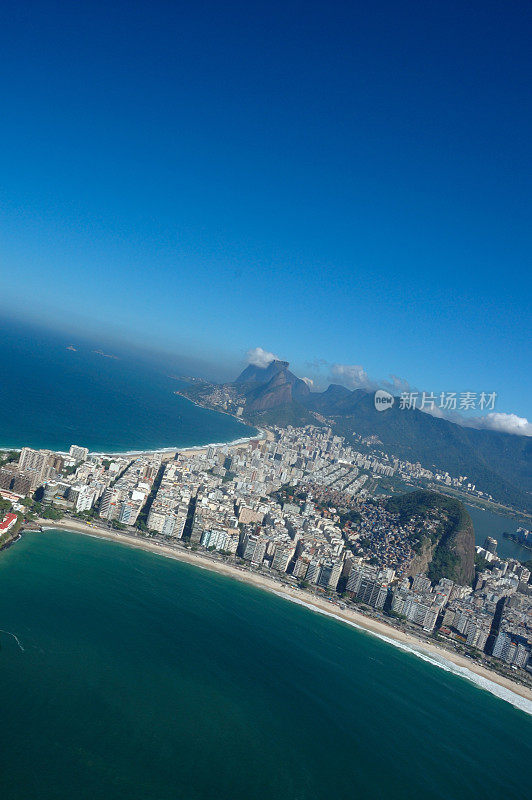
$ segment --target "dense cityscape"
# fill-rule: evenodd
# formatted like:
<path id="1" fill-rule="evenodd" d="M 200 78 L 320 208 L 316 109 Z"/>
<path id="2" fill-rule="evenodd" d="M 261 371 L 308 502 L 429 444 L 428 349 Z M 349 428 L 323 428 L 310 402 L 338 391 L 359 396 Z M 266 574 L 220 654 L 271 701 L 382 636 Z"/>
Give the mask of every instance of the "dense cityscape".
<path id="1" fill-rule="evenodd" d="M 87 523 L 154 539 L 199 551 L 306 591 L 329 598 L 341 607 L 356 607 L 366 613 L 416 632 L 419 637 L 434 637 L 445 645 L 504 670 L 509 668 L 525 683 L 532 672 L 532 592 L 530 569 L 518 560 L 498 558 L 496 540 L 489 538 L 476 551 L 474 578 L 466 584 L 435 573 L 427 564 L 425 546 L 446 521 L 446 510 L 411 515 L 406 521 L 390 504 L 389 497 L 369 490 L 377 486 L 379 476 L 390 476 L 407 468 L 404 464 L 369 455 L 334 434 L 330 428 L 309 426 L 302 428 L 272 428 L 261 437 L 241 444 L 135 455 L 105 455 L 90 453 L 86 447 L 72 445 L 68 454 L 27 448 L 6 455 L 0 470 L 0 484 L 4 516 L 1 526 L 0 544 L 9 543 L 23 525 L 51 524 L 63 515 Z M 532 534 L 523 528 L 517 533 L 524 544 L 531 544 Z"/>

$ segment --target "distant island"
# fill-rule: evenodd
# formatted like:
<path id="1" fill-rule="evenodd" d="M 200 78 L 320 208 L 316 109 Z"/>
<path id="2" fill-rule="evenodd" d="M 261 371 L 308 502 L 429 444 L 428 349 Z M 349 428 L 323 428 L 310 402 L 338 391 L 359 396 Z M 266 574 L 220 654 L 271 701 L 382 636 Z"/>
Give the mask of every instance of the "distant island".
<path id="1" fill-rule="evenodd" d="M 110 354 L 104 352 L 104 351 L 97 349 L 99 350 L 93 350 L 92 352 L 103 357 L 111 359 L 119 360 L 117 355 Z"/>

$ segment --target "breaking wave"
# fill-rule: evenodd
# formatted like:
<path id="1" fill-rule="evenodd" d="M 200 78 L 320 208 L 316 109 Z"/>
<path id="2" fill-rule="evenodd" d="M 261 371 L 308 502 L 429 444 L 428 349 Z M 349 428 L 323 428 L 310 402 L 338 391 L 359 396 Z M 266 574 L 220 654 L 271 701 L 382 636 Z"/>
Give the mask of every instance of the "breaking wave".
<path id="1" fill-rule="evenodd" d="M 292 602 L 305 607 L 312 611 L 337 620 L 377 638 L 403 651 L 414 655 L 426 662 L 467 680 L 526 713 L 532 716 L 532 702 L 510 690 L 480 675 L 465 667 L 455 664 L 443 656 L 428 652 L 422 647 L 404 643 L 382 634 L 368 629 L 333 612 L 328 611 L 282 592 L 273 591 L 273 593 Z"/>

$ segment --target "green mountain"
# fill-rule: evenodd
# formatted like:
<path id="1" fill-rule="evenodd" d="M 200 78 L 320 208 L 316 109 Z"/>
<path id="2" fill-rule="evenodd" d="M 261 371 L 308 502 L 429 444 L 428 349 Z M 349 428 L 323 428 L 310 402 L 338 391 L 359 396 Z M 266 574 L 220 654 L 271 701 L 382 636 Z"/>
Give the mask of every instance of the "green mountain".
<path id="1" fill-rule="evenodd" d="M 532 439 L 500 432 L 464 427 L 415 409 L 401 409 L 397 398 L 393 406 L 384 412 L 375 410 L 373 393 L 356 390 L 323 408 L 320 404 L 321 412 L 335 422 L 335 431 L 344 436 L 349 436 L 354 432 L 363 436 L 377 435 L 385 451 L 401 459 L 421 463 L 424 467 L 445 470 L 454 476 L 464 475 L 481 490 L 492 494 L 497 500 L 528 510 L 532 507 L 531 463 Z M 317 402 L 312 398 L 309 405 L 313 405 Z"/>
<path id="2" fill-rule="evenodd" d="M 437 520 L 437 527 L 429 532 L 425 526 L 425 534 L 420 541 L 416 535 L 415 548 L 418 552 L 413 571 L 427 572 L 429 578 L 436 584 L 441 578 L 448 578 L 462 585 L 470 585 L 474 576 L 475 537 L 472 521 L 464 505 L 459 501 L 438 493 L 421 490 L 388 499 L 386 505 L 388 510 L 399 515 L 401 524 L 406 524 L 414 520 L 421 521 L 423 530 L 423 521 Z"/>

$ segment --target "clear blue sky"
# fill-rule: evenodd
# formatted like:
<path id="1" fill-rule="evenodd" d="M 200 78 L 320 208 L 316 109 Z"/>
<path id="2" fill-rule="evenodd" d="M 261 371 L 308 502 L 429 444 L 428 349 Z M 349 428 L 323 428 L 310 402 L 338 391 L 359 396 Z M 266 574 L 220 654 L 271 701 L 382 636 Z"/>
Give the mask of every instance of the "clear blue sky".
<path id="1" fill-rule="evenodd" d="M 297 372 L 326 380 L 332 364 L 361 365 L 376 379 L 396 374 L 422 389 L 498 391 L 500 410 L 532 417 L 530 365 L 531 180 L 531 54 L 532 6 L 529 2 L 209 3 L 149 2 L 6 2 L 0 8 L 2 122 L 0 132 L 2 290 L 0 306 L 32 319 L 58 320 L 82 332 L 98 330 L 183 353 L 207 355 L 232 370 L 248 348 L 261 346 L 291 361 Z M 306 362 L 325 361 L 318 374 Z"/>

